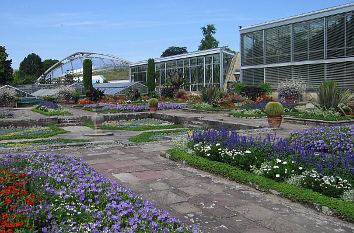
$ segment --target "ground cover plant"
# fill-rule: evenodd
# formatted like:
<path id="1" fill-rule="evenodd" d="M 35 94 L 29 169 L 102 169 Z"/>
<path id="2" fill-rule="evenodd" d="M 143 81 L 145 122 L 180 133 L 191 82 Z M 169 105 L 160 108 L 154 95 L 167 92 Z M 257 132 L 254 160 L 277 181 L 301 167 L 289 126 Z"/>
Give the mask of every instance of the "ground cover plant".
<path id="1" fill-rule="evenodd" d="M 162 129 L 180 128 L 184 126 L 183 125 L 177 124 L 173 124 L 169 122 L 159 120 L 151 119 L 143 119 L 139 120 L 132 120 L 126 121 L 112 122 L 104 123 L 101 128 L 103 129 L 118 130 L 126 130 L 141 131 L 145 130 Z"/>
<path id="2" fill-rule="evenodd" d="M 66 115 L 71 113 L 69 112 L 61 106 L 54 102 L 47 101 L 43 101 L 38 103 L 37 104 L 33 109 L 32 107 L 32 111 L 37 112 L 44 115 L 50 115 L 48 116 L 55 115 Z"/>
<path id="3" fill-rule="evenodd" d="M 142 104 L 118 104 L 118 105 L 106 103 L 100 103 L 98 104 L 101 108 L 101 111 L 104 112 L 113 112 L 111 113 L 118 112 L 132 112 L 147 111 L 151 110 L 148 103 Z M 183 103 L 174 103 L 160 102 L 162 103 L 158 103 L 158 110 L 177 109 L 182 109 L 187 107 L 187 104 Z M 96 107 L 96 104 L 88 104 L 83 106 L 84 111 L 85 110 L 92 110 L 93 107 Z"/>
<path id="4" fill-rule="evenodd" d="M 0 128 L 0 140 L 23 139 L 28 138 L 46 138 L 59 134 L 66 133 L 67 131 L 54 125 L 46 127 L 25 128 Z"/>
<path id="5" fill-rule="evenodd" d="M 173 232 L 200 232 L 196 227 L 186 227 L 177 219 L 169 215 L 166 211 L 157 209 L 150 203 L 142 199 L 128 189 L 115 183 L 102 175 L 78 157 L 67 156 L 58 154 L 47 154 L 31 153 L 29 154 L 8 154 L 0 156 L 0 176 L 1 188 L 0 197 L 2 217 L 2 230 L 6 232 L 50 232 Z"/>
<path id="6" fill-rule="evenodd" d="M 14 113 L 10 111 L 6 110 L 2 110 L 1 112 L 0 110 L 0 118 L 12 118 L 14 115 Z"/>
<path id="7" fill-rule="evenodd" d="M 354 125 L 349 126 L 345 127 L 334 126 L 330 127 L 322 127 L 307 129 L 297 132 L 295 131 L 290 134 L 289 141 L 291 143 L 298 144 L 307 149 L 315 150 L 319 152 L 338 153 L 343 153 L 341 154 L 350 153 L 354 153 Z"/>
<path id="8" fill-rule="evenodd" d="M 166 131 L 160 131 L 144 132 L 138 135 L 130 137 L 129 140 L 130 141 L 139 143 L 144 142 L 148 142 L 164 140 L 166 137 L 167 136 L 171 136 L 175 137 L 186 136 L 187 134 L 187 130 L 170 130 Z"/>
<path id="9" fill-rule="evenodd" d="M 296 115 L 297 118 L 312 119 L 320 120 L 333 121 L 347 120 L 354 119 L 352 116 L 346 115 L 344 116 L 342 115 L 337 111 L 331 109 L 325 110 L 327 109 L 316 108 L 315 109 L 300 111 L 299 114 Z"/>
<path id="10" fill-rule="evenodd" d="M 348 142 L 350 149 L 340 151 L 336 150 L 336 153 L 329 153 L 332 151 L 320 152 L 303 144 L 275 138 L 269 135 L 265 139 L 240 136 L 233 130 L 219 129 L 221 130 L 195 130 L 190 137 L 190 143 L 189 147 L 194 151 L 194 155 L 238 167 L 247 171 L 251 171 L 255 173 L 277 181 L 287 181 L 293 184 L 297 184 L 302 187 L 310 188 L 315 191 L 331 197 L 338 198 L 348 193 L 352 192 L 354 183 L 352 176 L 354 155 L 352 142 Z M 352 130 L 346 134 L 352 137 Z"/>
<path id="11" fill-rule="evenodd" d="M 0 148 L 3 147 L 3 148 L 20 147 L 24 147 L 40 145 L 51 145 L 60 144 L 77 143 L 90 142 L 90 140 L 82 139 L 45 139 L 43 140 L 35 140 L 18 142 L 14 142 L 0 143 Z"/>

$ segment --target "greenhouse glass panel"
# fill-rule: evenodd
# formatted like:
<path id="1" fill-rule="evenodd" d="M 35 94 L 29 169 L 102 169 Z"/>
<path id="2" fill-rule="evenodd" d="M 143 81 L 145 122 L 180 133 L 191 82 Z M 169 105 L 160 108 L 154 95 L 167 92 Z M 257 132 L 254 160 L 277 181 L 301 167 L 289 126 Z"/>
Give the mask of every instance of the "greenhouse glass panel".
<path id="1" fill-rule="evenodd" d="M 352 12 L 346 16 L 346 57 L 354 56 L 354 13 Z"/>
<path id="2" fill-rule="evenodd" d="M 308 60 L 308 47 L 309 29 L 309 25 L 306 21 L 305 23 L 298 23 L 293 25 L 294 41 L 294 61 L 301 61 Z"/>
<path id="3" fill-rule="evenodd" d="M 242 55 L 243 53 L 242 60 L 242 65 L 252 65 L 253 49 L 253 35 L 252 33 L 248 33 L 241 36 L 241 38 L 242 44 L 241 42 L 242 50 Z"/>
<path id="4" fill-rule="evenodd" d="M 316 60 L 323 59 L 324 57 L 324 23 L 322 19 L 319 20 L 310 22 L 309 25 L 309 60 Z"/>
<path id="5" fill-rule="evenodd" d="M 330 58 L 344 57 L 345 34 L 345 19 L 344 15 L 340 14 L 342 15 L 336 15 L 328 17 L 327 24 L 327 57 Z"/>
<path id="6" fill-rule="evenodd" d="M 214 64 L 213 67 L 213 83 L 218 84 L 220 83 L 220 64 Z"/>
<path id="7" fill-rule="evenodd" d="M 252 64 L 258 65 L 256 64 L 262 64 L 264 63 L 263 50 L 263 31 L 258 31 L 253 33 L 253 60 Z"/>

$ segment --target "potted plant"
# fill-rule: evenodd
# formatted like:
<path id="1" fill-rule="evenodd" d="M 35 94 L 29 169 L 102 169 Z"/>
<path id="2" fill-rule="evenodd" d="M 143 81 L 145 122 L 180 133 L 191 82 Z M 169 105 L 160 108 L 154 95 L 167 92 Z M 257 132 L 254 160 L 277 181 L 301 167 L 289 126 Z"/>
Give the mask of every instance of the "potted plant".
<path id="1" fill-rule="evenodd" d="M 282 117 L 284 110 L 284 109 L 281 103 L 277 102 L 269 102 L 265 107 L 265 111 L 267 115 L 268 119 L 268 123 L 270 128 L 274 128 L 275 129 L 279 128 L 282 121 Z"/>
<path id="2" fill-rule="evenodd" d="M 156 113 L 158 105 L 158 100 L 156 98 L 153 98 L 149 99 L 149 101 L 150 111 L 154 113 L 155 111 Z"/>
<path id="3" fill-rule="evenodd" d="M 287 80 L 283 82 L 281 82 L 278 86 L 278 98 L 286 101 L 287 102 L 295 103 L 301 99 L 302 95 L 306 88 L 306 84 L 301 81 L 293 80 Z"/>

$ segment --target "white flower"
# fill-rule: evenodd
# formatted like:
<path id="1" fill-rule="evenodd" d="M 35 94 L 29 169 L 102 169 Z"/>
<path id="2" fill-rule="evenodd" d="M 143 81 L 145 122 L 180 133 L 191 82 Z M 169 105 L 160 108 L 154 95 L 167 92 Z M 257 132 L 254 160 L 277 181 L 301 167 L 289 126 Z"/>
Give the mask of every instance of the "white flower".
<path id="1" fill-rule="evenodd" d="M 300 167 L 299 166 L 299 170 L 302 170 L 304 168 Z"/>
<path id="2" fill-rule="evenodd" d="M 279 166 L 273 166 L 273 168 L 279 168 Z"/>
<path id="3" fill-rule="evenodd" d="M 251 153 L 251 151 L 247 150 L 246 149 L 245 153 Z"/>
<path id="4" fill-rule="evenodd" d="M 283 164 L 287 164 L 286 160 L 285 162 L 284 160 Z"/>
<path id="5" fill-rule="evenodd" d="M 280 176 L 280 174 L 276 174 L 276 177 L 279 178 Z"/>
<path id="6" fill-rule="evenodd" d="M 276 162 L 279 163 L 282 161 L 280 159 L 276 159 Z"/>

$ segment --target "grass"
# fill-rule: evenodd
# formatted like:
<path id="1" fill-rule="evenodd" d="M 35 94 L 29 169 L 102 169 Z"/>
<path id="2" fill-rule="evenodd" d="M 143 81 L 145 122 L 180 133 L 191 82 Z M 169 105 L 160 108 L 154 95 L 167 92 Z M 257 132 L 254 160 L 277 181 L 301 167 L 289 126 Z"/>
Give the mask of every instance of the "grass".
<path id="1" fill-rule="evenodd" d="M 30 146 L 34 144 L 62 144 L 77 143 L 90 142 L 90 140 L 82 139 L 44 139 L 42 140 L 35 140 L 19 142 L 12 142 L 4 143 L 0 143 L 0 148 L 2 144 L 3 145 L 9 147 L 19 147 Z"/>
<path id="2" fill-rule="evenodd" d="M 68 111 L 67 110 L 63 111 L 57 111 L 47 112 L 40 110 L 36 108 L 33 108 L 32 111 L 35 112 L 39 113 L 43 115 L 49 116 L 62 115 L 69 115 L 72 114 Z"/>
<path id="3" fill-rule="evenodd" d="M 42 138 L 46 138 L 59 134 L 67 133 L 67 131 L 54 125 L 50 126 L 47 127 L 52 131 L 50 132 L 46 132 L 35 134 L 31 134 L 27 135 L 23 134 L 18 134 L 7 136 L 0 136 L 0 140 L 4 140 L 21 139 L 27 139 Z"/>
<path id="4" fill-rule="evenodd" d="M 334 121 L 349 120 L 354 119 L 354 117 L 350 116 L 338 116 L 340 117 L 334 116 L 321 116 L 317 115 L 303 114 L 299 114 L 295 116 L 297 117 L 295 118 L 308 119 L 312 119 L 328 121 Z"/>
<path id="5" fill-rule="evenodd" d="M 183 128 L 183 125 L 179 124 L 170 125 L 154 126 L 148 126 L 130 127 L 120 127 L 108 126 L 103 124 L 101 128 L 101 129 L 114 130 L 119 130 L 138 131 L 144 131 L 151 130 L 166 129 Z M 86 122 L 82 125 L 93 129 L 94 129 L 94 124 L 91 122 Z"/>
<path id="6" fill-rule="evenodd" d="M 186 161 L 191 166 L 211 173 L 216 174 L 241 183 L 250 184 L 250 183 L 255 185 L 262 190 L 268 191 L 273 190 L 279 192 L 283 196 L 295 201 L 307 204 L 314 205 L 325 206 L 335 211 L 337 216 L 350 222 L 354 222 L 354 203 L 345 201 L 335 198 L 328 197 L 308 189 L 292 185 L 285 182 L 277 182 L 271 179 L 264 177 L 255 174 L 221 162 L 213 161 L 197 156 L 192 155 L 182 151 L 171 149 L 166 152 L 171 155 L 170 159 L 177 161 Z"/>
<path id="7" fill-rule="evenodd" d="M 93 75 L 103 75 L 106 79 L 107 81 L 116 80 L 129 80 L 129 69 L 123 68 L 119 68 L 117 69 L 112 69 L 99 71 L 95 71 L 94 70 Z"/>
<path id="8" fill-rule="evenodd" d="M 184 132 L 184 130 L 171 130 L 167 131 L 161 131 L 145 132 L 135 136 L 130 137 L 129 140 L 129 141 L 138 143 L 147 142 L 159 141 L 163 139 L 155 138 L 151 138 L 152 136 L 161 134 L 165 134 L 167 135 L 172 134 L 176 134 Z"/>

